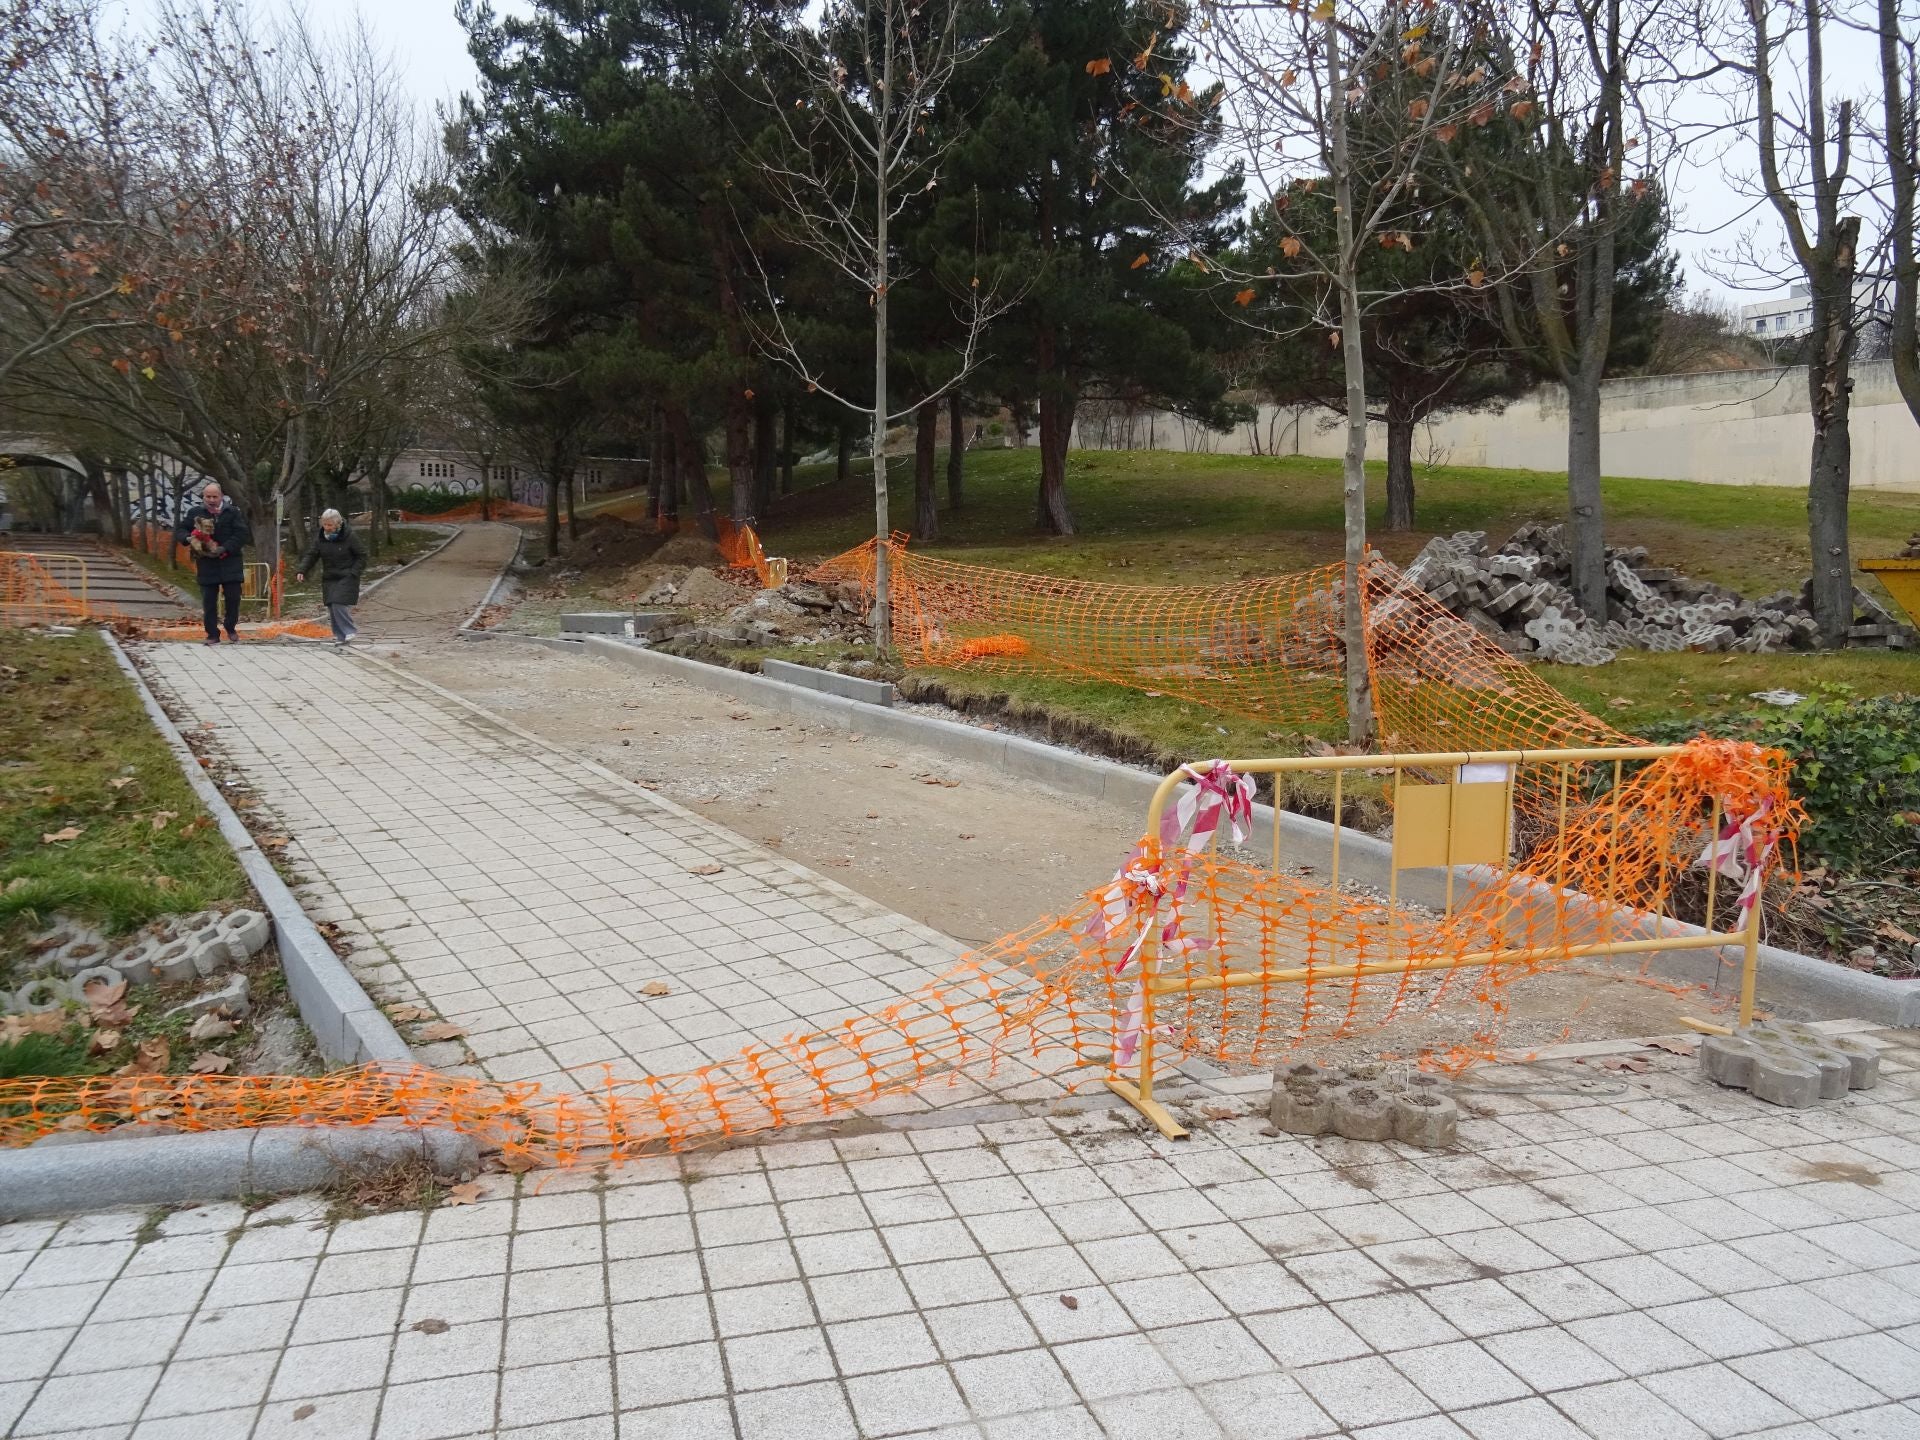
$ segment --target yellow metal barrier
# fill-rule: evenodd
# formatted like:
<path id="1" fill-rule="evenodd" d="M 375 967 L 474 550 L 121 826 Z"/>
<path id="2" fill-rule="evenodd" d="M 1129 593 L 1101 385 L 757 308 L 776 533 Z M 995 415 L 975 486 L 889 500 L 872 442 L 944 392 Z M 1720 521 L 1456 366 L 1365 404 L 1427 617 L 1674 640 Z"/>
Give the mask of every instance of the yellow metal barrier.
<path id="1" fill-rule="evenodd" d="M 1630 768 L 1683 753 L 1680 746 L 1249 759 L 1225 762 L 1238 774 L 1280 777 L 1319 774 L 1331 782 L 1331 873 L 1324 888 L 1301 886 L 1301 931 L 1358 950 L 1363 922 L 1375 949 L 1384 943 L 1386 959 L 1332 963 L 1313 961 L 1284 966 L 1272 943 L 1261 946 L 1259 968 L 1186 967 L 1172 974 L 1158 966 L 1164 936 L 1157 921 L 1143 929 L 1138 955 L 1138 1064 L 1111 1068 L 1106 1084 L 1172 1139 L 1188 1133 L 1153 1096 L 1156 1005 L 1167 997 L 1265 987 L 1509 966 L 1536 967 L 1548 961 L 1743 947 L 1739 1022 L 1752 1021 L 1761 906 L 1751 902 L 1738 930 L 1716 930 L 1719 869 L 1707 869 L 1704 923 L 1698 928 L 1636 906 L 1609 860 L 1598 885 L 1589 876 L 1584 894 L 1567 889 L 1564 842 L 1558 848 L 1560 875 L 1529 874 L 1516 858 L 1516 821 L 1564 838 L 1570 818 L 1595 820 L 1616 838 L 1630 833 L 1638 817 L 1621 807 Z M 1392 807 L 1393 831 L 1384 924 L 1377 908 L 1357 914 L 1353 897 L 1342 898 L 1341 835 L 1355 776 L 1382 780 L 1381 795 Z M 1464 947 L 1461 936 L 1483 932 L 1453 925 L 1462 870 L 1475 898 L 1494 893 L 1510 913 L 1490 907 L 1486 934 L 1497 942 L 1504 922 L 1529 932 L 1528 916 L 1551 914 L 1554 942 Z M 1412 870 L 1444 869 L 1444 922 L 1426 924 L 1431 953 L 1422 953 L 1420 924 L 1402 925 L 1401 873 Z M 1162 835 L 1162 817 L 1191 772 L 1183 768 L 1163 778 L 1148 807 L 1145 835 Z M 1276 804 L 1270 861 L 1274 873 L 1282 870 L 1282 812 Z M 1722 836 L 1722 804 L 1717 795 L 1704 819 L 1704 835 Z M 1226 922 L 1216 914 L 1191 930 L 1216 931 Z M 1610 937 L 1649 929 L 1660 933 L 1624 939 Z M 1396 927 L 1409 948 L 1395 955 Z"/>
<path id="2" fill-rule="evenodd" d="M 244 565 L 242 599 L 272 599 L 272 566 L 265 562 L 249 562 Z"/>

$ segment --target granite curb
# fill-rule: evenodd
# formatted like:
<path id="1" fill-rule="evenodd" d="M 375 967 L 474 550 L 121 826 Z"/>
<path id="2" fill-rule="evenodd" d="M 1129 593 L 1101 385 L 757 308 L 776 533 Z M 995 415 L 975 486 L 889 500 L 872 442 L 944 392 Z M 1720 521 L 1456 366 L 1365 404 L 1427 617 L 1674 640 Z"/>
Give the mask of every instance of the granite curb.
<path id="1" fill-rule="evenodd" d="M 317 930 L 270 861 L 211 780 L 118 641 L 105 630 L 102 636 L 121 668 L 135 686 L 152 721 L 167 742 L 188 781 L 229 842 L 269 916 L 289 990 L 323 1057 L 337 1064 L 391 1063 L 411 1066 L 417 1062 L 403 1039 Z"/>

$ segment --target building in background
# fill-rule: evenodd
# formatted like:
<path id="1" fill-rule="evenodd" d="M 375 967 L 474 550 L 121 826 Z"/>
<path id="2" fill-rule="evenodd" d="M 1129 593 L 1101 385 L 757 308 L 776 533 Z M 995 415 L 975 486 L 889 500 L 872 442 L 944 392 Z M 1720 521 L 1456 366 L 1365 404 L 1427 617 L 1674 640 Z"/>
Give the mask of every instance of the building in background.
<path id="1" fill-rule="evenodd" d="M 492 463 L 484 472 L 477 455 L 454 448 L 422 447 L 400 451 L 386 479 L 390 489 L 425 488 L 478 495 L 484 477 L 492 493 L 531 504 L 544 503 L 544 476 L 538 468 L 518 463 Z M 641 458 L 584 456 L 575 469 L 575 481 L 587 493 L 622 490 L 646 485 L 647 462 Z"/>
<path id="2" fill-rule="evenodd" d="M 1812 317 L 1809 285 L 1800 283 L 1792 285 L 1788 296 L 1748 304 L 1740 308 L 1740 331 L 1756 340 L 1786 342 L 1797 340 L 1809 331 Z M 1881 353 L 1875 338 L 1888 330 L 1891 312 L 1889 298 L 1891 277 L 1857 277 L 1854 291 L 1859 338 L 1856 347 L 1856 358 L 1878 358 Z"/>

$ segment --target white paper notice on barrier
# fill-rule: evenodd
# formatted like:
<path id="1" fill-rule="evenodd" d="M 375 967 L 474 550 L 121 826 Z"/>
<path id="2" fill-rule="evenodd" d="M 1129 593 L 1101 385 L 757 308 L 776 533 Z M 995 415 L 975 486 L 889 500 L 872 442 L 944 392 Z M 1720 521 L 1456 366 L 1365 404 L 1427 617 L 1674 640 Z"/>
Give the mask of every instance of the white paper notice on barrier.
<path id="1" fill-rule="evenodd" d="M 1511 766 L 1501 763 L 1476 762 L 1459 765 L 1456 772 L 1456 783 L 1467 784 L 1506 783 L 1511 778 Z"/>

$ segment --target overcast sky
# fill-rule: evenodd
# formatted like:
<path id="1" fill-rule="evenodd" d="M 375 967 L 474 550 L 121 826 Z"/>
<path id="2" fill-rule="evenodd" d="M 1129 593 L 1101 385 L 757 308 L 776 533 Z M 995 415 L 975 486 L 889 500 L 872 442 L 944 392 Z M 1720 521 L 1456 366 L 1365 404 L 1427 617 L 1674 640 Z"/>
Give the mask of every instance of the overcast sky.
<path id="1" fill-rule="evenodd" d="M 371 33 L 395 58 L 401 71 L 428 114 L 436 103 L 449 102 L 477 81 L 462 29 L 454 18 L 454 0 L 305 0 L 300 8 L 323 29 L 364 19 Z M 1738 229 L 1758 225 L 1764 237 L 1779 233 L 1770 211 L 1758 211 L 1726 181 L 1727 172 L 1751 168 L 1751 158 L 1743 152 L 1723 156 L 1704 156 L 1677 178 L 1674 197 L 1680 208 L 1681 231 L 1671 241 L 1686 261 L 1690 291 L 1736 305 L 1785 291 L 1755 280 L 1756 288 L 1733 292 L 1705 267 L 1714 251 L 1726 249 Z M 1867 36 L 1838 32 L 1829 41 L 1834 74 L 1865 87 L 1876 69 L 1872 43 Z M 155 0 L 115 0 L 137 25 L 150 14 Z M 272 13 L 291 8 L 295 0 L 238 0 Z M 520 0 L 494 0 L 498 9 L 519 9 Z"/>

